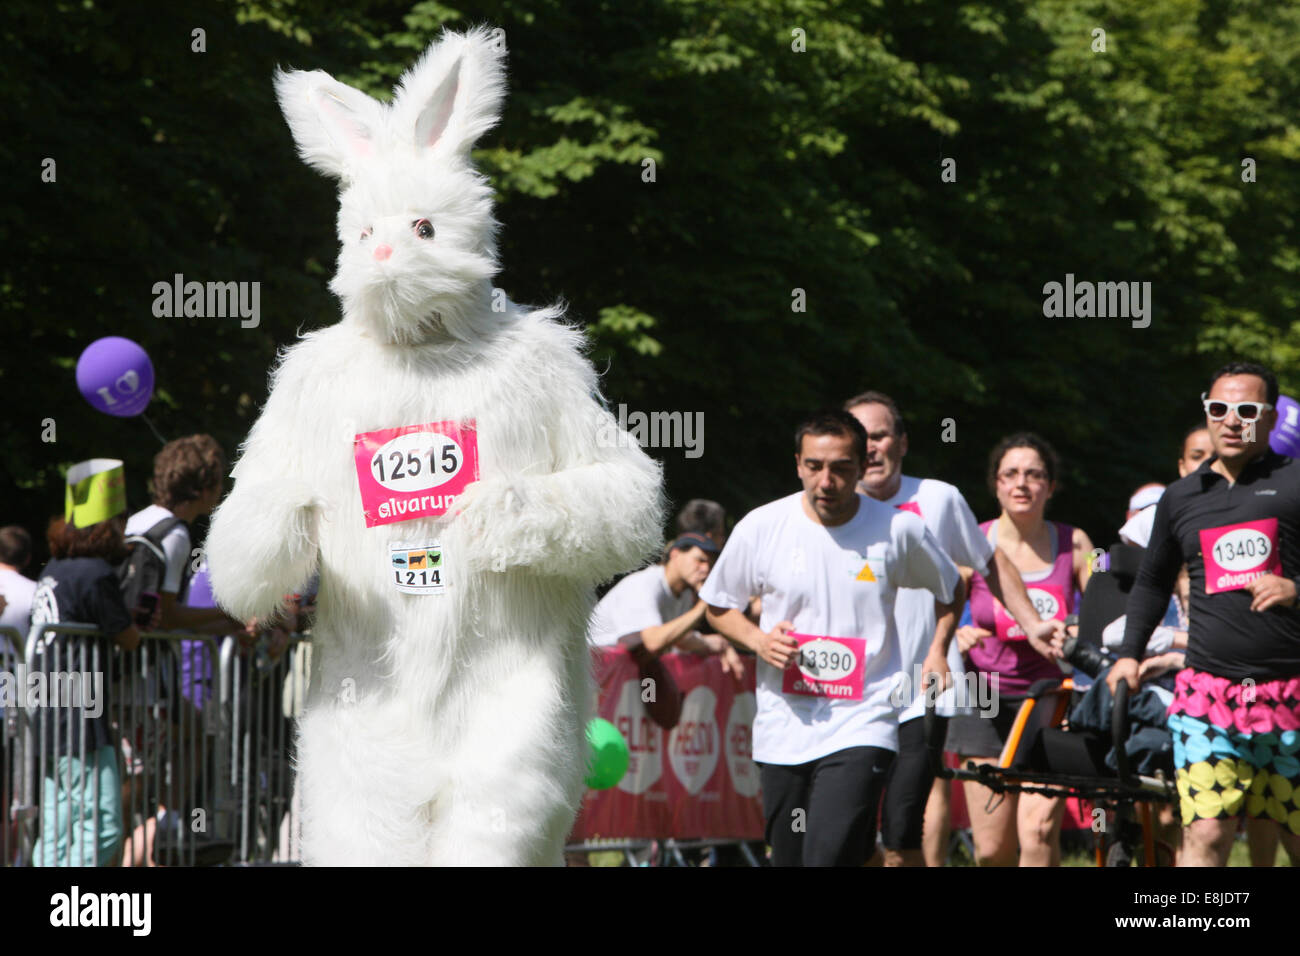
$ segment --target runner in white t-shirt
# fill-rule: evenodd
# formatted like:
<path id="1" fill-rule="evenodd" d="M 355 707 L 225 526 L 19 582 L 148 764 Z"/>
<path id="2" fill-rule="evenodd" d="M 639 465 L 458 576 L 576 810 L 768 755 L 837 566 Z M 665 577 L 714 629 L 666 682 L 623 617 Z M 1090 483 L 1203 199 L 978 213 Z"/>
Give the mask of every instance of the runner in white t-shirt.
<path id="1" fill-rule="evenodd" d="M 885 866 L 941 866 L 948 852 L 948 781 L 936 780 L 924 736 L 924 693 L 927 674 L 965 671 L 960 650 L 953 639 L 960 607 L 937 607 L 933 595 L 921 589 L 902 589 L 894 607 L 903 664 L 893 703 L 900 705 L 898 755 L 887 777 L 882 816 L 882 837 Z M 901 463 L 909 448 L 904 418 L 894 401 L 886 394 L 869 390 L 849 400 L 844 407 L 862 423 L 867 435 L 866 469 L 858 490 L 890 506 L 918 514 L 950 560 L 980 572 L 1023 628 L 1025 620 L 1046 638 L 1052 634 L 1056 625 L 1040 622 L 1021 578 L 1007 558 L 990 544 L 958 488 L 945 482 L 902 475 Z M 937 710 L 945 719 L 964 703 L 950 690 L 939 699 Z"/>
<path id="2" fill-rule="evenodd" d="M 856 494 L 865 464 L 866 434 L 853 416 L 837 409 L 812 416 L 796 432 L 796 465 L 804 490 L 755 509 L 737 525 L 701 592 L 712 624 L 722 634 L 759 655 L 752 753 L 760 768 L 768 845 L 772 847 L 774 865 L 863 865 L 872 850 L 880 793 L 897 744 L 897 719 L 889 698 L 900 664 L 893 612 L 898 587 L 925 587 L 947 603 L 961 587 L 958 571 L 917 517 Z M 755 593 L 762 598 L 762 618 L 757 627 L 742 613 Z"/>

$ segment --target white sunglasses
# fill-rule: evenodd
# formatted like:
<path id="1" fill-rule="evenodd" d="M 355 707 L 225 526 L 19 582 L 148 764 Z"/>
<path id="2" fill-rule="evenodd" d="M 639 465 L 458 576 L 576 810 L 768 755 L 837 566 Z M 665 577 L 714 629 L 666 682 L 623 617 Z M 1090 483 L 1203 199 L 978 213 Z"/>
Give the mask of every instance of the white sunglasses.
<path id="1" fill-rule="evenodd" d="M 1210 420 L 1218 422 L 1224 420 L 1230 411 L 1234 413 L 1242 423 L 1248 423 L 1256 421 L 1264 411 L 1275 407 L 1270 403 L 1253 401 L 1231 402 L 1220 400 L 1210 400 L 1206 397 L 1206 393 L 1202 393 L 1202 400 L 1205 411 Z"/>

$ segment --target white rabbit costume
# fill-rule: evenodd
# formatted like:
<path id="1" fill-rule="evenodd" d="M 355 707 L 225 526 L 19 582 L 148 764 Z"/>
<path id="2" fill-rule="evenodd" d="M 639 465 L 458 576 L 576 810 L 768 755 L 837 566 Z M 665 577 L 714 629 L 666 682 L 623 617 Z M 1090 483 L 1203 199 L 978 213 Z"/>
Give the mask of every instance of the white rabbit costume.
<path id="1" fill-rule="evenodd" d="M 559 323 L 560 309 L 529 311 L 494 295 L 491 280 L 497 269 L 490 185 L 469 164 L 472 143 L 496 123 L 504 94 L 504 65 L 486 30 L 443 35 L 402 79 L 388 106 L 317 71 L 277 73 L 277 94 L 301 155 L 311 165 L 341 180 L 339 269 L 330 287 L 342 299 L 344 319 L 287 349 L 272 374 L 272 391 L 233 471 L 234 489 L 214 515 L 206 549 L 219 605 L 241 619 L 268 614 L 318 570 L 321 576 L 309 695 L 299 732 L 298 783 L 304 800 L 303 857 L 308 864 L 558 864 L 581 796 L 586 757 L 585 728 L 592 700 L 586 630 L 595 583 L 637 566 L 661 544 L 661 472 L 598 401 L 596 373 L 582 354 L 582 334 Z M 465 442 L 477 442 L 479 480 L 437 514 L 399 519 L 393 500 L 379 509 L 363 504 L 364 454 L 355 452 L 362 434 L 435 423 L 410 440 L 435 442 L 410 454 L 406 468 L 468 467 Z M 441 560 L 440 590 L 403 593 L 400 544 L 427 549 L 430 563 Z M 460 450 L 437 462 L 439 423 L 456 423 Z M 438 510 L 438 486 L 412 508 Z M 370 464 L 385 468 L 385 449 Z"/>

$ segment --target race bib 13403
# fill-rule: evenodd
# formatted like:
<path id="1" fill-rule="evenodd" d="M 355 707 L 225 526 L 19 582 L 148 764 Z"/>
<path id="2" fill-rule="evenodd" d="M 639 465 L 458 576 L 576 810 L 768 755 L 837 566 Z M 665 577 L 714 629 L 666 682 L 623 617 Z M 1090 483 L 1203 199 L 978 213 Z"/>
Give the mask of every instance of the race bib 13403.
<path id="1" fill-rule="evenodd" d="M 1200 530 L 1199 535 L 1204 565 L 1206 594 L 1210 594 L 1243 588 L 1249 583 L 1266 574 L 1281 575 L 1282 571 L 1278 542 L 1278 521 L 1275 517 Z"/>
<path id="2" fill-rule="evenodd" d="M 370 527 L 425 517 L 436 517 L 445 514 L 468 485 L 479 478 L 477 435 L 475 421 L 464 422 L 439 422 L 395 428 L 357 434 L 354 439 L 354 454 L 366 526 Z"/>

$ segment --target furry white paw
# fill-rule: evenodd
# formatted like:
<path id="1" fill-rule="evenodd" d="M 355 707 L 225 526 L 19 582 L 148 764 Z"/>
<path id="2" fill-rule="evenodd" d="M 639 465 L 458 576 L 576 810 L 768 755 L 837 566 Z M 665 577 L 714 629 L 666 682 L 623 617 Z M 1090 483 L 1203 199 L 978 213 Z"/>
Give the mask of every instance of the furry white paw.
<path id="1" fill-rule="evenodd" d="M 469 486 L 457 502 L 460 512 L 455 520 L 467 564 L 471 570 L 501 573 L 511 567 L 532 565 L 549 557 L 548 535 L 539 514 L 528 507 L 531 496 L 521 481 L 483 480 Z"/>
<path id="2" fill-rule="evenodd" d="M 298 590 L 314 573 L 317 563 L 319 506 L 307 487 L 286 482 L 248 485 L 239 485 L 214 513 L 206 544 L 206 552 L 214 595 L 219 605 L 238 619 L 266 616 L 279 607 L 284 594 Z"/>

